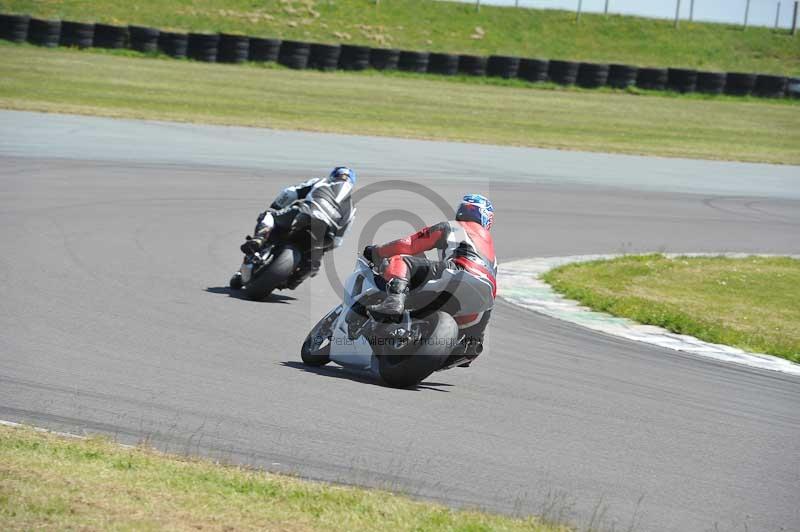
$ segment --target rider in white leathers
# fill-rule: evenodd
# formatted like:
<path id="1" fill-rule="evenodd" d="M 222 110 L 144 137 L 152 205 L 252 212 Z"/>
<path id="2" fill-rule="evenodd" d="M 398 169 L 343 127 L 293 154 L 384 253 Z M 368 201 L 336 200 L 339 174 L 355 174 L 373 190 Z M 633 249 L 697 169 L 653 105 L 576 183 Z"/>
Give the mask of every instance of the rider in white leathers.
<path id="1" fill-rule="evenodd" d="M 295 239 L 302 243 L 303 260 L 299 269 L 291 278 L 286 288 L 296 288 L 302 281 L 318 272 L 324 252 L 339 246 L 353 219 L 355 211 L 352 204 L 351 195 L 356 179 L 355 171 L 346 167 L 336 167 L 327 178 L 314 178 L 283 190 L 271 204 L 269 209 L 259 215 L 253 236 L 248 235 L 241 247 L 242 253 L 249 254 L 259 251 L 268 240 Z M 232 288 L 242 287 L 240 273 L 236 272 L 229 283 Z"/>

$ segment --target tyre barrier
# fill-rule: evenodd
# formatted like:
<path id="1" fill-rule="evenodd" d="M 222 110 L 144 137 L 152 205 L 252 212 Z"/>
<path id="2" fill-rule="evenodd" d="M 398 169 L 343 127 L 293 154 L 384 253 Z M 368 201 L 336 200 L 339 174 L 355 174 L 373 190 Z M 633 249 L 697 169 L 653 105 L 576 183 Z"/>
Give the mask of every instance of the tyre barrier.
<path id="1" fill-rule="evenodd" d="M 427 72 L 429 60 L 429 52 L 405 51 L 401 51 L 399 56 L 398 65 L 399 70 L 408 72 L 425 73 Z"/>
<path id="2" fill-rule="evenodd" d="M 249 57 L 251 61 L 268 62 L 277 62 L 282 41 L 278 39 L 251 37 L 249 40 Z"/>
<path id="3" fill-rule="evenodd" d="M 176 32 L 161 32 L 158 39 L 158 49 L 163 53 L 174 58 L 183 59 L 187 57 L 188 43 L 188 34 Z"/>
<path id="4" fill-rule="evenodd" d="M 159 29 L 148 27 L 138 26 L 128 25 L 129 35 L 129 45 L 131 49 L 144 53 L 148 53 L 157 51 L 158 43 L 158 37 L 160 33 Z"/>
<path id="5" fill-rule="evenodd" d="M 565 85 L 571 85 L 576 83 L 580 63 L 576 62 L 559 60 L 551 60 L 549 67 L 548 76 L 550 80 L 558 84 Z"/>
<path id="6" fill-rule="evenodd" d="M 58 46 L 60 39 L 61 25 L 61 21 L 57 20 L 47 20 L 31 18 L 29 25 L 27 39 L 31 44 L 48 47 L 54 47 Z"/>
<path id="7" fill-rule="evenodd" d="M 549 68 L 549 60 L 533 58 L 524 58 L 520 60 L 518 71 L 518 78 L 533 82 L 540 82 L 547 81 Z"/>
<path id="8" fill-rule="evenodd" d="M 30 16 L 26 15 L 0 14 L 0 38 L 6 40 L 17 43 L 22 43 L 27 39 L 30 20 Z"/>
<path id="9" fill-rule="evenodd" d="M 800 78 L 789 78 L 787 81 L 786 92 L 786 96 L 790 98 L 796 99 L 800 99 Z"/>
<path id="10" fill-rule="evenodd" d="M 310 53 L 310 44 L 303 42 L 286 40 L 281 43 L 278 59 L 278 63 L 293 69 L 304 69 L 307 67 Z"/>
<path id="11" fill-rule="evenodd" d="M 310 46 L 308 63 L 307 67 L 324 71 L 335 71 L 338 66 L 341 49 L 340 45 L 332 45 L 315 43 Z"/>
<path id="12" fill-rule="evenodd" d="M 669 68 L 667 78 L 667 88 L 672 91 L 683 93 L 687 93 L 694 92 L 696 88 L 697 76 L 697 71 L 690 69 Z"/>
<path id="13" fill-rule="evenodd" d="M 668 70 L 665 68 L 653 68 L 645 67 L 638 70 L 636 85 L 639 88 L 650 90 L 665 90 L 668 78 Z"/>
<path id="14" fill-rule="evenodd" d="M 584 62 L 579 65 L 577 78 L 576 80 L 578 85 L 585 88 L 596 88 L 604 86 L 607 84 L 610 68 L 609 64 L 601 64 Z"/>
<path id="15" fill-rule="evenodd" d="M 217 60 L 220 62 L 236 64 L 246 62 L 249 57 L 249 50 L 250 46 L 249 37 L 241 35 L 225 34 L 224 33 L 219 35 Z"/>
<path id="16" fill-rule="evenodd" d="M 766 98 L 779 98 L 784 96 L 788 80 L 785 76 L 767 75 L 763 74 L 757 76 L 753 90 L 753 95 Z"/>
<path id="17" fill-rule="evenodd" d="M 457 55 L 442 53 L 432 53 L 429 55 L 428 68 L 428 73 L 452 76 L 458 73 L 459 56 Z"/>
<path id="18" fill-rule="evenodd" d="M 516 78 L 519 70 L 520 58 L 512 56 L 503 56 L 493 55 L 488 58 L 486 65 L 486 75 L 492 77 L 500 77 L 506 79 Z"/>
<path id="19" fill-rule="evenodd" d="M 372 48 L 370 51 L 370 66 L 377 70 L 396 70 L 398 66 L 400 51 L 399 49 L 394 49 Z"/>
<path id="20" fill-rule="evenodd" d="M 368 46 L 346 45 L 341 45 L 341 49 L 339 57 L 339 68 L 345 70 L 351 70 L 358 71 L 367 69 L 370 65 L 370 49 Z"/>
<path id="21" fill-rule="evenodd" d="M 59 45 L 118 49 L 127 46 L 141 52 L 161 51 L 169 56 L 179 58 L 188 56 L 202 61 L 239 63 L 247 60 L 260 61 L 276 61 L 293 69 L 303 69 L 310 65 L 323 70 L 363 70 L 370 67 L 380 70 L 400 69 L 405 71 L 451 75 L 459 73 L 475 76 L 517 77 L 532 82 L 551 80 L 564 86 L 577 82 L 582 87 L 599 87 L 606 84 L 615 88 L 626 88 L 632 85 L 649 90 L 671 90 L 683 93 L 697 91 L 705 94 L 752 95 L 767 98 L 800 98 L 800 79 L 768 74 L 705 72 L 679 68 L 642 68 L 621 64 L 610 65 L 506 56 L 483 56 L 407 51 L 352 45 L 329 45 L 227 34 L 216 34 L 161 32 L 156 28 L 132 25 L 123 26 L 40 19 L 25 15 L 0 13 L 0 39 L 18 43 L 26 41 L 39 46 L 54 47 Z"/>
<path id="22" fill-rule="evenodd" d="M 187 58 L 205 62 L 217 62 L 220 38 L 219 34 L 195 33 L 191 32 L 188 34 L 187 53 Z"/>
<path id="23" fill-rule="evenodd" d="M 696 87 L 696 91 L 700 93 L 716 95 L 722 94 L 726 83 L 727 76 L 725 73 L 715 72 L 706 72 L 702 71 L 697 73 Z"/>
<path id="24" fill-rule="evenodd" d="M 93 46 L 98 48 L 117 49 L 125 48 L 128 40 L 128 27 L 105 24 L 95 23 Z"/>
<path id="25" fill-rule="evenodd" d="M 92 47 L 93 43 L 95 29 L 94 24 L 68 21 L 62 21 L 61 27 L 60 40 L 59 42 L 61 46 L 76 47 L 83 49 Z"/>
<path id="26" fill-rule="evenodd" d="M 744 73 L 728 73 L 727 76 L 724 92 L 729 95 L 746 96 L 751 94 L 755 85 L 756 78 L 756 74 Z"/>
<path id="27" fill-rule="evenodd" d="M 459 55 L 459 64 L 458 69 L 459 73 L 472 76 L 485 76 L 487 66 L 488 58 L 484 56 L 466 55 Z"/>
<path id="28" fill-rule="evenodd" d="M 609 67 L 607 83 L 611 87 L 619 89 L 625 89 L 636 84 L 639 67 L 622 64 L 611 64 Z"/>

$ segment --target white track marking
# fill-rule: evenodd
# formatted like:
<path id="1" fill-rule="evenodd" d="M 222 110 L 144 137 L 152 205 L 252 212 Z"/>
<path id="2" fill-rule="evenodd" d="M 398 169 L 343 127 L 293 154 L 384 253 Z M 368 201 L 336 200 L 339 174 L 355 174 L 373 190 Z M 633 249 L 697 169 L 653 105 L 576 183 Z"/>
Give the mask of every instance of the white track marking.
<path id="1" fill-rule="evenodd" d="M 89 439 L 89 436 L 56 431 L 45 428 L 22 423 L 12 422 L 13 421 L 0 420 L 0 426 L 6 426 L 14 428 L 29 428 L 39 432 L 47 433 L 62 437 L 83 440 Z M 116 442 L 112 442 L 116 445 L 123 448 L 135 448 L 135 446 Z"/>
<path id="2" fill-rule="evenodd" d="M 781 358 L 765 354 L 747 352 L 739 348 L 706 342 L 691 336 L 673 333 L 660 327 L 639 324 L 626 318 L 615 317 L 605 313 L 593 311 L 575 301 L 567 299 L 557 293 L 541 279 L 542 274 L 554 268 L 565 264 L 615 258 L 623 255 L 608 254 L 604 255 L 585 255 L 523 259 L 501 264 L 500 271 L 499 296 L 512 304 L 604 333 L 666 348 L 733 363 L 800 376 L 800 365 Z M 723 256 L 735 258 L 743 258 L 749 256 L 778 256 L 774 255 L 735 253 L 673 253 L 664 255 L 671 258 L 682 256 L 696 257 L 707 256 Z M 789 255 L 793 258 L 800 258 L 796 255 Z"/>
<path id="3" fill-rule="evenodd" d="M 15 428 L 31 428 L 36 431 L 40 432 L 44 432 L 52 434 L 63 437 L 78 439 L 86 439 L 86 436 L 83 436 L 69 433 L 54 431 L 45 428 L 9 421 L 4 420 L 0 420 L 0 425 Z"/>

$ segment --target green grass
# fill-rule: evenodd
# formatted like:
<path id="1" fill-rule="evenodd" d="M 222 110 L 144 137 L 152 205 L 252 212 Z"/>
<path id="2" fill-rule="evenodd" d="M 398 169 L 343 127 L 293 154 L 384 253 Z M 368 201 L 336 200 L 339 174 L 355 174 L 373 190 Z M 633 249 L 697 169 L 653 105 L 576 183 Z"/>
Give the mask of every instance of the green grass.
<path id="1" fill-rule="evenodd" d="M 270 65 L 226 65 L 147 57 L 128 51 L 115 53 L 42 48 L 0 42 L 0 108 L 235 125 L 461 141 L 610 152 L 800 164 L 800 105 L 786 101 L 763 101 L 720 98 L 643 96 L 624 92 L 565 89 L 540 90 L 518 82 L 477 84 L 435 76 L 365 73 L 294 71 Z"/>
<path id="2" fill-rule="evenodd" d="M 776 355 L 800 363 L 800 259 L 752 257 L 740 259 L 717 257 L 680 257 L 672 259 L 659 255 L 642 256 L 626 256 L 616 259 L 566 265 L 547 272 L 543 277 L 556 291 L 593 309 L 632 319 L 642 323 L 660 326 L 677 333 L 691 335 L 707 341 L 735 346 L 748 350 Z"/>
<path id="3" fill-rule="evenodd" d="M 683 22 L 677 31 L 670 21 L 621 16 L 584 15 L 578 25 L 573 12 L 484 6 L 476 13 L 474 5 L 426 0 L 337 0 L 140 0 L 133 2 L 110 0 L 0 0 L 0 11 L 29 13 L 39 16 L 76 20 L 142 24 L 175 29 L 231 32 L 325 42 L 341 42 L 458 53 L 499 54 L 606 62 L 622 62 L 646 66 L 690 67 L 709 70 L 746 71 L 800 75 L 800 39 L 791 37 L 787 31 L 753 27 L 743 30 L 740 26 Z"/>
<path id="4" fill-rule="evenodd" d="M 473 511 L 457 511 L 382 491 L 337 486 L 216 464 L 209 461 L 168 456 L 148 449 L 120 447 L 100 438 L 85 440 L 65 438 L 31 429 L 0 426 L 0 520 L 3 530 L 63 529 L 116 530 L 273 530 L 296 531 L 320 530 L 499 531 L 568 532 L 565 526 L 547 524 L 535 518 L 512 518 Z"/>

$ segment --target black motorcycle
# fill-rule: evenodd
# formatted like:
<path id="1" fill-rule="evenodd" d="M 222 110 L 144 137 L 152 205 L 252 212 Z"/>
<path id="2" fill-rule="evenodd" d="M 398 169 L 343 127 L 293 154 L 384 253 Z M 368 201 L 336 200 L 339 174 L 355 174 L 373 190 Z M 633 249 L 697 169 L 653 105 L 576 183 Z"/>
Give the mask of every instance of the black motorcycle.
<path id="1" fill-rule="evenodd" d="M 289 233 L 285 240 L 270 236 L 257 251 L 246 252 L 238 273 L 231 278 L 230 287 L 235 290 L 242 289 L 249 299 L 258 301 L 266 299 L 275 289 L 294 289 L 309 276 L 309 269 L 300 267 L 307 259 L 309 233 L 305 230 Z M 324 237 L 323 249 L 326 252 L 336 247 L 343 237 L 355 213 L 353 209 L 347 222 L 339 228 L 328 227 Z M 259 229 L 258 223 L 255 232 Z"/>

